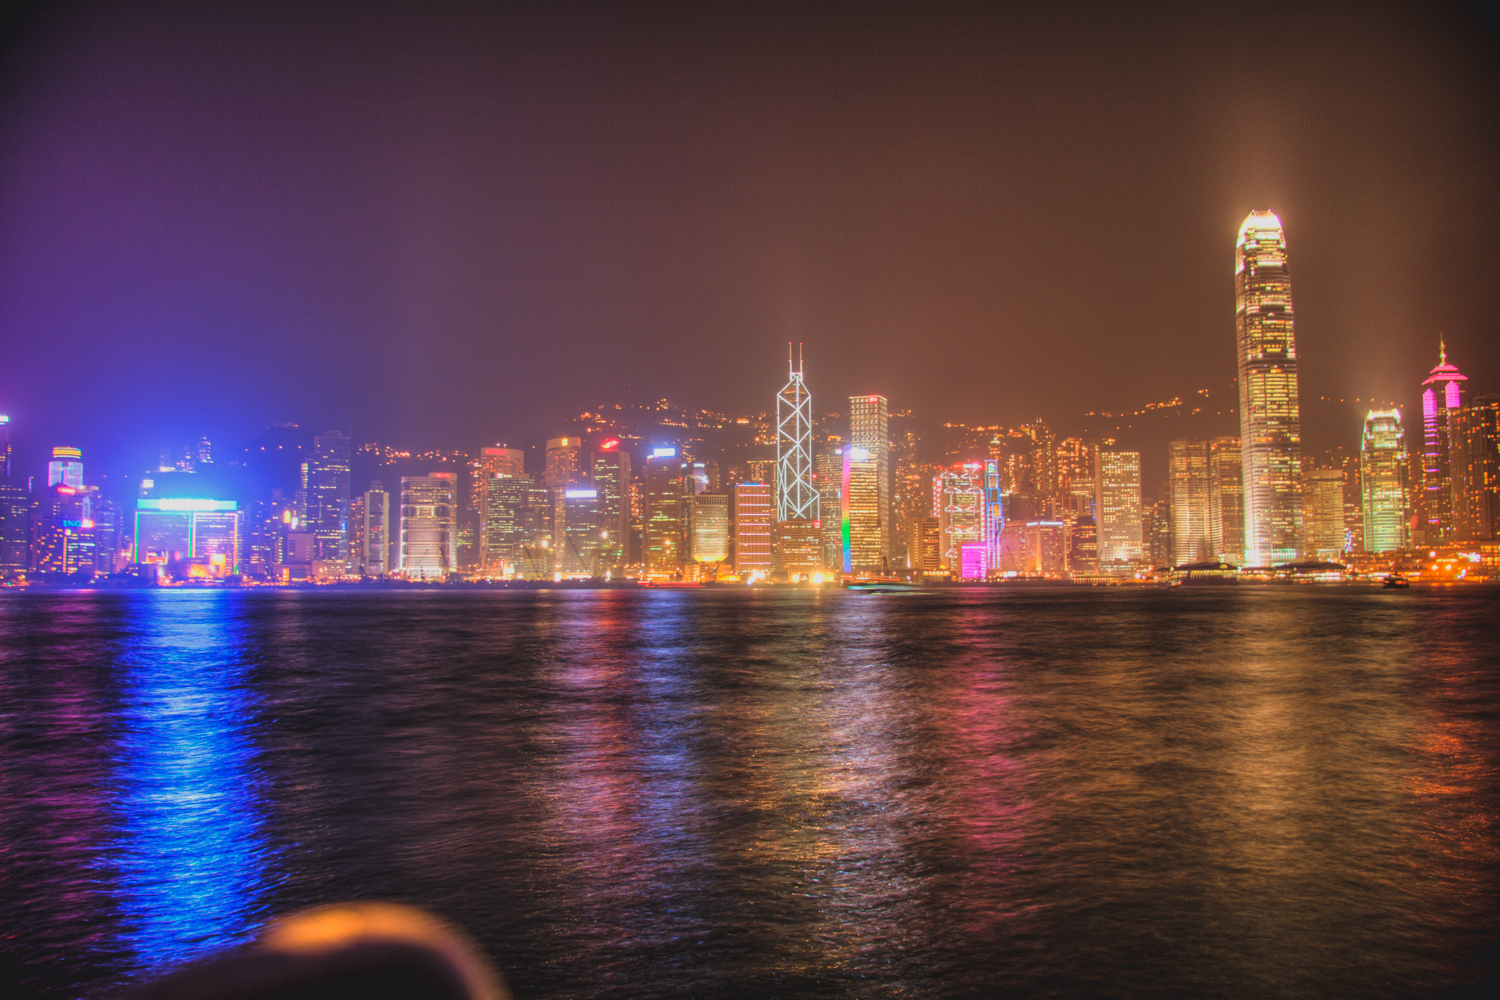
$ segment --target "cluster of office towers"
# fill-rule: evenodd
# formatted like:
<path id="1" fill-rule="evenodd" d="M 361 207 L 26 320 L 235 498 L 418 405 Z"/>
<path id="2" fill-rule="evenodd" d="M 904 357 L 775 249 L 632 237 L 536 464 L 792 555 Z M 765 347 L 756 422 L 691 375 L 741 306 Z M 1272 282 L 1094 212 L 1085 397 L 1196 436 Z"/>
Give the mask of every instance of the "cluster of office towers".
<path id="1" fill-rule="evenodd" d="M 1414 547 L 1493 540 L 1500 525 L 1496 397 L 1462 398 L 1463 375 L 1443 357 L 1423 384 L 1423 440 L 1408 449 L 1400 410 L 1370 410 L 1356 454 L 1335 453 L 1309 461 L 1302 456 L 1295 323 L 1286 235 L 1276 214 L 1260 210 L 1247 216 L 1236 238 L 1235 277 L 1240 436 L 1171 442 L 1168 480 L 1157 502 L 1143 500 L 1140 453 L 1104 440 L 1055 439 L 1041 420 L 993 437 L 986 457 L 944 466 L 920 462 L 914 441 L 892 438 L 884 396 L 850 396 L 847 437 L 816 438 L 811 398 L 799 359 L 776 398 L 776 460 L 748 463 L 750 476 L 722 477 L 713 460 L 679 445 L 649 449 L 636 481 L 627 449 L 611 438 L 585 453 L 581 437 L 548 440 L 544 475 L 526 476 L 519 449 L 483 448 L 467 506 L 480 512 L 478 572 L 534 578 L 629 574 L 655 579 L 783 576 L 920 574 L 972 578 L 1012 575 L 1119 576 L 1154 566 L 1217 562 L 1254 566 L 1408 551 Z M 377 488 L 353 503 L 349 570 L 438 577 L 457 569 L 457 480 L 450 472 L 402 479 L 398 508 Z"/>
<path id="2" fill-rule="evenodd" d="M 1439 362 L 1422 383 L 1422 439 L 1409 446 L 1400 409 L 1369 409 L 1356 454 L 1339 448 L 1319 458 L 1302 454 L 1293 305 L 1286 240 L 1280 220 L 1271 212 L 1252 212 L 1241 227 L 1236 248 L 1236 315 L 1241 437 L 1174 441 L 1170 447 L 1170 553 L 1174 565 L 1219 561 L 1256 566 L 1314 560 L 1339 561 L 1362 555 L 1390 555 L 1444 546 L 1492 542 L 1500 535 L 1500 396 L 1463 397 L 1464 377 L 1439 344 Z"/>
<path id="3" fill-rule="evenodd" d="M 554 579 L 633 577 L 653 580 L 814 579 L 829 576 L 1126 576 L 1153 567 L 1214 563 L 1262 566 L 1496 541 L 1500 521 L 1500 396 L 1463 397 L 1466 379 L 1444 351 L 1422 385 L 1422 437 L 1409 445 L 1399 409 L 1369 410 L 1358 449 L 1309 459 L 1301 451 L 1294 316 L 1286 239 L 1280 220 L 1272 212 L 1252 212 L 1236 241 L 1235 274 L 1240 437 L 1174 440 L 1160 500 L 1143 500 L 1140 454 L 1107 439 L 1056 438 L 1041 420 L 990 436 L 983 455 L 951 464 L 924 463 L 911 430 L 893 432 L 885 397 L 850 396 L 846 433 L 818 432 L 800 358 L 788 363 L 788 381 L 775 398 L 774 454 L 727 469 L 689 437 L 659 447 L 600 434 L 548 439 L 542 469 L 527 473 L 522 450 L 501 445 L 482 448 L 462 472 L 444 468 L 351 494 L 351 440 L 336 430 L 315 437 L 294 495 L 247 502 L 177 495 L 146 478 L 130 510 L 106 499 L 84 479 L 82 453 L 71 446 L 55 448 L 44 487 L 12 474 L 7 420 L 0 416 L 0 576 L 114 573 L 135 565 L 179 577 L 248 575 L 273 580 L 356 577 Z M 212 467 L 210 444 L 204 440 L 160 468 L 163 473 Z"/>

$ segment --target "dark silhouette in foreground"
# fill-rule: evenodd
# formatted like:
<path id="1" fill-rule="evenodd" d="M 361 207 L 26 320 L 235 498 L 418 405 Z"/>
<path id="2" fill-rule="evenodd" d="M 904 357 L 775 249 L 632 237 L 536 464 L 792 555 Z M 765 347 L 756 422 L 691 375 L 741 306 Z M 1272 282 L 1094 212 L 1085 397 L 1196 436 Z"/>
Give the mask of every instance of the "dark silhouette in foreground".
<path id="1" fill-rule="evenodd" d="M 497 973 L 474 944 L 464 934 L 422 911 L 392 904 L 360 903 L 319 907 L 273 922 L 255 944 L 181 967 L 128 993 L 129 1000 L 309 1000 L 316 998 L 416 998 L 442 1000 L 511 1000 Z"/>

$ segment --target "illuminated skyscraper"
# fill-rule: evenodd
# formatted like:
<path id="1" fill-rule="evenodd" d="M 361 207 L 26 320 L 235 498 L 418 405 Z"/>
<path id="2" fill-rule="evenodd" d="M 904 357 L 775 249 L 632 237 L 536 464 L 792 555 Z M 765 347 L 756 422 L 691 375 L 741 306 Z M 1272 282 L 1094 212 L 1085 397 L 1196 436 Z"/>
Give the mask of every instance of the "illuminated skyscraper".
<path id="1" fill-rule="evenodd" d="M 520 477 L 524 471 L 524 452 L 520 449 L 511 448 L 500 444 L 481 447 L 478 463 L 480 478 L 486 480 L 499 476 Z"/>
<path id="2" fill-rule="evenodd" d="M 77 489 L 82 489 L 84 485 L 84 467 L 81 450 L 75 447 L 60 446 L 53 448 L 52 459 L 48 464 L 47 487 L 61 484 Z"/>
<path id="3" fill-rule="evenodd" d="M 805 519 L 796 519 L 775 522 L 773 533 L 773 559 L 776 569 L 786 572 L 790 581 L 796 581 L 806 579 L 823 569 L 822 530 L 818 522 Z"/>
<path id="4" fill-rule="evenodd" d="M 555 513 L 554 492 L 542 485 L 531 483 L 526 490 L 527 503 L 522 511 L 519 529 L 519 574 L 527 579 L 550 579 L 554 577 L 555 560 L 552 545 L 554 530 L 553 522 Z M 521 480 L 530 482 L 524 475 Z"/>
<path id="5" fill-rule="evenodd" d="M 821 451 L 815 458 L 815 484 L 820 496 L 820 512 L 822 516 L 823 556 L 823 567 L 837 571 L 843 566 L 843 544 L 842 525 L 843 513 L 842 472 L 842 449 Z"/>
<path id="6" fill-rule="evenodd" d="M 87 493 L 59 481 L 39 492 L 32 505 L 30 513 L 30 568 L 37 573 L 69 575 L 81 572 L 92 573 L 95 565 L 92 523 L 88 516 L 88 498 Z"/>
<path id="7" fill-rule="evenodd" d="M 546 441 L 545 462 L 545 486 L 552 491 L 554 504 L 552 546 L 555 560 L 561 559 L 566 543 L 566 513 L 565 492 L 569 487 L 581 484 L 585 477 L 580 462 L 581 439 L 576 437 L 561 437 Z"/>
<path id="8" fill-rule="evenodd" d="M 1169 443 L 1170 514 L 1171 522 L 1171 562 L 1173 566 L 1215 560 L 1211 515 L 1212 484 L 1208 441 L 1178 440 Z"/>
<path id="9" fill-rule="evenodd" d="M 856 455 L 862 451 L 864 455 L 853 459 L 853 470 L 846 460 L 845 471 L 853 471 L 849 489 L 855 494 L 845 496 L 845 510 L 858 514 L 850 520 L 850 553 L 855 572 L 884 573 L 889 572 L 890 536 L 890 480 L 887 402 L 883 395 L 850 396 L 850 442 L 844 453 L 848 459 L 852 447 Z"/>
<path id="10" fill-rule="evenodd" d="M 1096 519 L 1090 515 L 1079 515 L 1067 531 L 1067 568 L 1070 573 L 1081 575 L 1091 575 L 1099 572 L 1098 533 Z"/>
<path id="11" fill-rule="evenodd" d="M 371 488 L 363 494 L 363 525 L 362 540 L 364 548 L 360 556 L 361 571 L 364 576 L 384 577 L 390 571 L 390 497 L 378 480 L 371 483 Z"/>
<path id="12" fill-rule="evenodd" d="M 1303 475 L 1305 554 L 1311 559 L 1336 561 L 1341 557 L 1346 539 L 1343 496 L 1344 488 L 1344 474 L 1342 469 L 1308 469 Z"/>
<path id="13" fill-rule="evenodd" d="M 546 441 L 545 474 L 545 487 L 556 490 L 578 483 L 581 475 L 579 455 L 582 439 L 575 437 L 560 437 Z"/>
<path id="14" fill-rule="evenodd" d="M 1302 514 L 1299 394 L 1292 297 L 1286 240 L 1280 219 L 1270 211 L 1254 211 L 1243 222 L 1236 244 L 1236 316 L 1239 396 L 1243 463 L 1246 562 L 1256 566 L 1296 560 L 1302 551 Z M 1106 531 L 1101 521 L 1101 559 Z"/>
<path id="15" fill-rule="evenodd" d="M 602 543 L 601 555 L 604 567 L 616 574 L 631 560 L 629 523 L 630 517 L 628 492 L 631 481 L 631 458 L 616 439 L 609 439 L 600 444 L 592 459 L 592 484 L 599 492 L 599 521 Z"/>
<path id="16" fill-rule="evenodd" d="M 1075 514 L 1093 514 L 1097 457 L 1097 445 L 1087 443 L 1078 438 L 1069 437 L 1056 443 L 1054 464 L 1056 483 L 1056 494 L 1059 506 Z"/>
<path id="17" fill-rule="evenodd" d="M 602 577 L 604 572 L 600 558 L 603 538 L 599 524 L 599 491 L 585 483 L 562 489 L 563 528 L 561 532 L 554 530 L 554 537 L 561 536 L 555 552 L 555 572 L 566 578 L 578 579 Z"/>
<path id="18" fill-rule="evenodd" d="M 1244 492 L 1242 471 L 1243 453 L 1240 438 L 1224 436 L 1211 439 L 1209 443 L 1209 522 L 1214 558 L 1238 566 L 1244 560 Z"/>
<path id="19" fill-rule="evenodd" d="M 907 563 L 910 569 L 924 576 L 936 576 L 943 572 L 941 529 L 939 518 L 932 516 L 911 517 L 908 521 Z"/>
<path id="20" fill-rule="evenodd" d="M 483 517 L 481 534 L 482 562 L 485 573 L 492 576 L 513 575 L 521 572 L 522 550 L 525 543 L 523 533 L 534 484 L 530 476 L 500 475 L 489 479 L 485 484 Z"/>
<path id="21" fill-rule="evenodd" d="M 777 395 L 777 450 L 776 517 L 777 521 L 794 520 L 818 521 L 820 516 L 819 493 L 815 487 L 812 453 L 812 422 L 811 397 L 804 383 L 801 364 L 792 370 L 789 344 L 789 382 Z"/>
<path id="22" fill-rule="evenodd" d="M 1098 527 L 1098 557 L 1101 570 L 1124 569 L 1123 564 L 1141 563 L 1145 557 L 1141 527 L 1142 501 L 1139 452 L 1101 448 L 1098 453 L 1098 471 L 1096 481 L 1096 519 Z"/>
<path id="23" fill-rule="evenodd" d="M 26 570 L 29 557 L 29 523 L 30 495 L 26 478 L 12 475 L 12 454 L 9 436 L 9 417 L 0 414 L 0 580 L 17 576 Z"/>
<path id="24" fill-rule="evenodd" d="M 401 477 L 400 562 L 402 573 L 409 579 L 442 581 L 456 569 L 457 546 L 457 478 L 454 472 L 435 472 L 425 477 Z"/>
<path id="25" fill-rule="evenodd" d="M 307 522 L 316 539 L 316 559 L 342 567 L 348 560 L 347 535 L 351 482 L 351 441 L 339 431 L 329 431 L 314 438 L 314 452 L 308 465 L 307 492 Z"/>
<path id="26" fill-rule="evenodd" d="M 647 577 L 654 579 L 671 579 L 680 576 L 689 554 L 690 539 L 685 532 L 691 511 L 683 506 L 695 495 L 688 480 L 690 469 L 685 469 L 675 447 L 655 448 L 647 460 L 645 474 L 644 572 Z"/>
<path id="27" fill-rule="evenodd" d="M 1005 524 L 1003 497 L 1001 489 L 999 464 L 994 458 L 984 461 L 982 524 L 982 537 L 986 547 L 986 567 L 998 569 L 1002 561 L 1002 540 Z M 1046 457 L 1046 468 L 1054 468 L 1050 434 L 1047 439 Z"/>
<path id="28" fill-rule="evenodd" d="M 1423 423 L 1422 478 L 1419 495 L 1418 522 L 1422 535 L 1417 541 L 1425 546 L 1452 542 L 1456 538 L 1454 507 L 1452 445 L 1452 421 L 1462 406 L 1462 383 L 1468 379 L 1454 366 L 1447 363 L 1445 346 L 1440 341 L 1440 362 L 1423 382 Z"/>
<path id="29" fill-rule="evenodd" d="M 773 502 L 771 486 L 765 483 L 742 483 L 735 486 L 733 495 L 735 516 L 734 534 L 735 542 L 734 572 L 742 576 L 755 572 L 768 573 L 773 567 L 773 535 L 772 526 Z"/>
<path id="30" fill-rule="evenodd" d="M 241 520 L 236 501 L 189 498 L 141 498 L 136 501 L 134 528 L 135 540 L 135 563 L 143 565 L 174 565 L 180 575 L 195 577 L 226 577 L 239 572 Z"/>
<path id="31" fill-rule="evenodd" d="M 716 566 L 728 557 L 730 536 L 730 497 L 725 494 L 703 493 L 692 497 L 692 560 L 701 565 Z"/>
<path id="32" fill-rule="evenodd" d="M 1491 395 L 1474 398 L 1456 414 L 1450 414 L 1452 433 L 1451 446 L 1455 525 L 1455 533 L 1459 541 L 1492 541 L 1500 539 L 1500 396 Z"/>
<path id="33" fill-rule="evenodd" d="M 1362 435 L 1360 464 L 1363 500 L 1364 550 L 1370 553 L 1397 552 L 1408 547 L 1408 461 L 1400 409 L 1368 411 Z"/>
<path id="34" fill-rule="evenodd" d="M 937 474 L 933 481 L 934 513 L 939 519 L 943 566 L 954 574 L 960 573 L 962 546 L 971 543 L 986 543 L 986 515 L 985 464 L 972 462 L 958 464 Z M 999 556 L 987 556 L 989 567 L 1000 568 Z M 999 518 L 1001 531 L 1004 523 L 1003 510 Z M 995 464 L 997 476 L 999 467 L 995 460 L 988 460 Z"/>

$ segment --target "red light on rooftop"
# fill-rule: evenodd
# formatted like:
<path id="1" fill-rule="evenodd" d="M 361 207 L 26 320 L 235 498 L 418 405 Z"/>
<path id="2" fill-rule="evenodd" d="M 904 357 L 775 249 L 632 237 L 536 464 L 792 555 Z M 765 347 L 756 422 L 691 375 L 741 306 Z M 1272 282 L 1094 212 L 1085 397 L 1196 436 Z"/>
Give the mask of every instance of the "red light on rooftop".
<path id="1" fill-rule="evenodd" d="M 618 449 L 620 442 L 616 439 L 612 439 L 601 443 L 600 449 L 605 451 L 609 451 Z"/>

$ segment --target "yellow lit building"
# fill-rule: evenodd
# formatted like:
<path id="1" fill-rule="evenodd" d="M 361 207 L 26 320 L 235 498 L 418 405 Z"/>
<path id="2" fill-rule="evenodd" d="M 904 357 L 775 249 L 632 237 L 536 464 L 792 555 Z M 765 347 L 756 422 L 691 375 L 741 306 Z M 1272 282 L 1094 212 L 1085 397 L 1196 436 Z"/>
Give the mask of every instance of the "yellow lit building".
<path id="1" fill-rule="evenodd" d="M 1303 521 L 1298 377 L 1293 308 L 1286 239 L 1280 219 L 1271 211 L 1254 211 L 1244 221 L 1237 237 L 1235 266 L 1237 350 L 1244 488 L 1245 556 L 1248 565 L 1261 566 L 1298 560 L 1303 548 Z M 1101 521 L 1101 545 L 1103 549 L 1104 526 Z"/>

